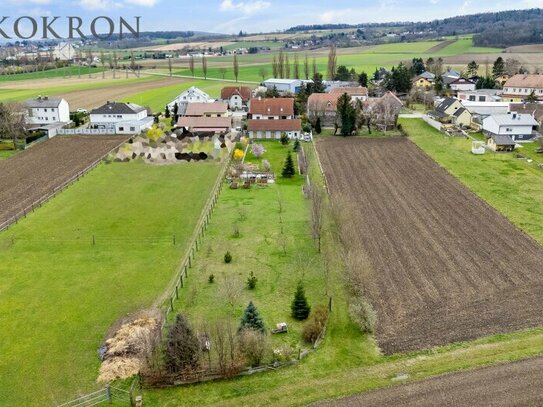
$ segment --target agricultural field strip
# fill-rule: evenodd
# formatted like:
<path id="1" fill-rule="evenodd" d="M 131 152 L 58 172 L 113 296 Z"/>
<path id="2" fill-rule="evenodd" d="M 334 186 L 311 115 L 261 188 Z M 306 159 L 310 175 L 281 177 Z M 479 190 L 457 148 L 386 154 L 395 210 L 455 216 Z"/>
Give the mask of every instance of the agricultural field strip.
<path id="1" fill-rule="evenodd" d="M 22 153 L 18 154 L 11 158 L 0 162 L 0 171 L 2 175 L 0 198 L 0 226 L 17 214 L 31 207 L 54 193 L 79 173 L 85 170 L 94 163 L 126 140 L 127 136 L 79 136 L 77 137 L 57 137 L 37 145 Z"/>
<path id="2" fill-rule="evenodd" d="M 543 258 L 543 248 L 455 180 L 410 142 L 404 139 L 380 140 L 346 140 L 331 139 L 318 142 L 320 153 L 332 195 L 345 194 L 356 204 L 356 221 L 360 232 L 360 246 L 367 250 L 378 274 L 379 296 L 375 293 L 372 299 L 379 316 L 377 339 L 386 353 L 413 350 L 541 324 L 543 320 L 538 306 L 522 300 L 523 296 L 534 296 L 542 290 L 543 280 L 538 266 Z M 333 162 L 333 157 L 347 157 L 340 167 Z M 503 304 L 499 304 L 499 295 L 509 294 Z M 361 174 L 351 183 L 352 174 Z"/>
<path id="3" fill-rule="evenodd" d="M 543 377 L 540 372 L 543 367 L 543 358 L 539 357 L 508 363 L 502 363 L 484 368 L 474 369 L 444 375 L 378 390 L 344 398 L 315 404 L 322 407 L 329 406 L 349 407 L 354 406 L 380 406 L 384 405 L 403 406 L 427 406 L 490 405 L 494 406 L 525 405 L 540 405 L 543 401 Z"/>

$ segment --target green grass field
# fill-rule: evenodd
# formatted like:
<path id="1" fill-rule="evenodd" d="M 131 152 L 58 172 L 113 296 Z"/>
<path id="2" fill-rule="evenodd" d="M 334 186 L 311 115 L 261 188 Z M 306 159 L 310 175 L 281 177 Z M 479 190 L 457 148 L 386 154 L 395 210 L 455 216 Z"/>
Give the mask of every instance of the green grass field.
<path id="1" fill-rule="evenodd" d="M 449 138 L 426 124 L 420 120 L 412 119 L 404 119 L 400 121 L 404 129 L 415 143 L 440 165 L 446 169 L 478 195 L 503 214 L 521 229 L 543 244 L 543 230 L 540 225 L 543 218 L 543 169 L 537 168 L 536 164 L 515 158 L 515 153 L 492 153 L 487 151 L 483 156 L 471 155 L 471 142 L 463 138 Z"/>
<path id="2" fill-rule="evenodd" d="M 184 404 L 195 406 L 232 406 L 247 405 L 262 406 L 271 405 L 298 406 L 324 399 L 333 398 L 401 383 L 395 378 L 399 375 L 407 374 L 410 381 L 454 371 L 498 363 L 513 361 L 543 354 L 543 328 L 484 338 L 470 342 L 454 344 L 425 351 L 401 355 L 381 356 L 371 336 L 360 334 L 348 318 L 339 267 L 335 271 L 330 291 L 335 303 L 325 340 L 320 348 L 297 366 L 232 380 L 158 390 L 146 390 L 144 396 L 148 406 L 173 406 Z M 220 264 L 222 252 L 216 245 L 232 247 L 230 242 L 237 240 L 228 236 L 235 218 L 234 214 L 229 218 L 213 218 L 210 234 L 206 236 L 204 246 L 211 252 L 197 259 L 196 268 L 200 272 L 192 274 L 186 296 L 191 297 L 190 284 L 197 284 L 193 303 L 184 297 L 179 303 L 179 309 L 189 308 L 188 313 L 196 319 L 198 315 L 211 316 L 210 306 L 205 304 L 212 300 L 214 288 L 207 283 L 207 276 L 211 270 L 230 274 L 226 266 Z M 459 168 L 466 158 L 471 172 L 484 173 L 487 162 L 471 162 L 470 143 L 461 139 L 446 139 L 441 135 L 428 130 L 425 124 L 416 120 L 402 120 L 402 126 L 411 134 L 414 141 L 430 153 L 434 150 L 438 152 L 434 157 L 442 165 L 456 162 Z M 260 306 L 267 323 L 276 322 L 267 316 L 281 317 L 282 307 L 282 293 Z M 236 194 L 253 192 L 225 190 L 219 200 L 219 207 L 228 209 L 230 213 L 235 212 L 236 202 L 243 202 Z M 502 169 L 492 166 L 485 171 L 488 179 L 492 174 L 505 185 L 515 182 L 516 174 L 504 174 Z M 259 203 L 258 195 L 247 208 L 250 221 L 252 216 L 258 216 L 260 205 L 267 203 L 268 215 L 273 204 L 269 198 Z M 241 275 L 231 275 L 236 279 L 245 277 L 245 265 L 253 263 L 253 257 L 245 255 L 253 246 L 253 240 L 246 239 L 250 248 L 242 248 L 243 258 Z M 263 225 L 253 237 L 267 233 L 267 221 L 259 221 Z M 276 257 L 270 252 L 266 264 L 275 265 Z M 228 313 L 223 306 L 214 305 L 217 313 Z M 284 194 L 285 198 L 292 199 L 291 206 L 300 196 Z M 529 199 L 534 191 L 524 191 L 525 198 Z M 256 271 L 263 269 L 258 260 Z M 327 240 L 325 244 L 331 244 L 334 251 L 334 242 Z M 246 238 L 241 222 L 242 239 Z M 494 195 L 502 194 L 502 190 L 495 190 Z M 206 269 L 205 264 L 214 265 Z M 257 292 L 255 298 L 262 294 Z"/>
<path id="3" fill-rule="evenodd" d="M 194 270 L 189 278 L 175 310 L 186 313 L 196 325 L 218 318 L 229 318 L 236 326 L 249 301 L 253 301 L 259 310 L 268 328 L 274 328 L 276 323 L 287 322 L 289 326 L 289 334 L 272 336 L 274 348 L 286 345 L 295 351 L 301 346 L 306 346 L 301 339 L 302 322 L 294 320 L 290 315 L 290 306 L 298 281 L 303 280 L 309 302 L 313 307 L 319 304 L 327 305 L 328 298 L 325 294 L 324 271 L 314 243 L 310 236 L 307 202 L 302 194 L 303 177 L 298 175 L 291 179 L 280 178 L 280 174 L 288 149 L 277 141 L 263 143 L 267 151 L 262 158 L 269 160 L 277 177 L 277 183 L 266 187 L 254 187 L 250 189 L 223 189 L 202 247 L 196 259 Z M 233 308 L 222 295 L 221 289 L 226 280 L 233 281 L 243 292 Z M 258 279 L 256 290 L 246 289 L 246 282 L 251 270 Z M 223 259 L 226 251 L 230 252 L 233 258 L 231 264 L 225 264 Z M 245 162 L 261 162 L 249 152 Z M 207 279 L 211 273 L 216 277 L 214 283 L 210 284 Z M 234 237 L 234 227 L 239 228 L 240 236 Z M 278 200 L 283 201 L 283 208 L 280 214 Z M 287 242 L 284 248 L 280 241 Z M 284 231 L 281 235 L 281 221 Z"/>
<path id="4" fill-rule="evenodd" d="M 126 314 L 151 305 L 167 286 L 179 261 L 183 256 L 201 211 L 221 166 L 215 163 L 182 164 L 169 166 L 152 166 L 139 162 L 103 164 L 15 226 L 0 234 L 0 329 L 2 333 L 0 343 L 0 405 L 7 406 L 53 405 L 94 389 L 99 366 L 97 351 L 110 325 Z M 94 234 L 97 245 L 91 245 Z"/>
<path id="5" fill-rule="evenodd" d="M 60 68 L 36 72 L 23 73 L 11 75 L 0 75 L 0 83 L 2 82 L 48 78 L 56 78 L 61 79 L 65 77 L 73 77 L 78 76 L 79 72 L 82 76 L 84 75 L 93 74 L 100 73 L 104 70 L 100 67 L 85 67 L 69 66 Z"/>

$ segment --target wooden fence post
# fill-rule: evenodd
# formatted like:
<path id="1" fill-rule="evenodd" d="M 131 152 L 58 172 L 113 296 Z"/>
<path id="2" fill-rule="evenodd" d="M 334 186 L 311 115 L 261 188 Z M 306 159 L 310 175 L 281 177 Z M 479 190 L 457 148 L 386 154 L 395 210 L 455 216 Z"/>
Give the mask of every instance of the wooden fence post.
<path id="1" fill-rule="evenodd" d="M 180 285 L 182 289 L 184 286 L 183 280 L 183 276 L 181 273 L 180 278 Z"/>
<path id="2" fill-rule="evenodd" d="M 176 299 L 179 299 L 179 287 L 177 284 L 175 288 L 176 295 Z"/>
<path id="3" fill-rule="evenodd" d="M 112 403 L 112 396 L 111 389 L 109 385 L 107 385 L 105 389 L 107 399 L 110 404 Z"/>
<path id="4" fill-rule="evenodd" d="M 173 298 L 171 297 L 170 297 L 170 308 L 172 312 L 174 308 L 173 302 Z"/>

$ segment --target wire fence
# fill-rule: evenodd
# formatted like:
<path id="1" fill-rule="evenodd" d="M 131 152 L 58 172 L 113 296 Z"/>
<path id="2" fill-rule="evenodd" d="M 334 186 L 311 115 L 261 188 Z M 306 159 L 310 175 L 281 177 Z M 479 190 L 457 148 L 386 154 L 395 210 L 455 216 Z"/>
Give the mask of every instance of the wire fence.
<path id="1" fill-rule="evenodd" d="M 17 221 L 38 208 L 62 191 L 85 175 L 100 164 L 104 157 L 108 156 L 112 152 L 116 150 L 120 145 L 125 143 L 128 139 L 125 139 L 109 151 L 93 162 L 84 169 L 80 171 L 61 184 L 57 186 L 49 193 L 43 196 L 30 205 L 18 212 L 2 223 L 0 223 L 0 232 L 9 228 L 13 224 L 19 222 Z"/>
<path id="2" fill-rule="evenodd" d="M 129 390 L 127 390 L 108 385 L 98 390 L 82 396 L 62 404 L 58 404 L 57 407 L 89 407 L 107 403 L 110 404 L 116 401 L 130 405 L 135 405 L 134 390 L 134 386 L 131 386 Z"/>
<path id="3" fill-rule="evenodd" d="M 164 323 L 165 325 L 169 315 L 174 309 L 174 302 L 179 299 L 179 292 L 184 286 L 189 270 L 193 265 L 196 253 L 200 249 L 204 235 L 207 230 L 213 212 L 217 203 L 224 184 L 225 177 L 231 161 L 231 155 L 229 155 L 224 164 L 218 176 L 211 193 L 194 230 L 193 236 L 186 253 L 176 271 L 175 276 L 168 286 L 164 293 L 155 302 L 153 306 L 161 308 L 164 313 Z"/>

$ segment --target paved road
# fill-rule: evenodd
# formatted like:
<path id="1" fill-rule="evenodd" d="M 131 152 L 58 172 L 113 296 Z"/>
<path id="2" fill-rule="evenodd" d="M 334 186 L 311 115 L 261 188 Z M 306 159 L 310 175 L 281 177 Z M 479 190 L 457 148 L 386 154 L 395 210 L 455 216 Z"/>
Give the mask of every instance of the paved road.
<path id="1" fill-rule="evenodd" d="M 505 406 L 543 406 L 543 357 L 539 357 L 522 361 L 444 375 L 432 378 L 365 393 L 336 400 L 319 403 L 318 406 L 334 406 L 347 407 L 362 406 L 366 407 L 375 406 L 414 406 L 418 407 L 433 406 L 490 406 L 494 407 Z"/>

